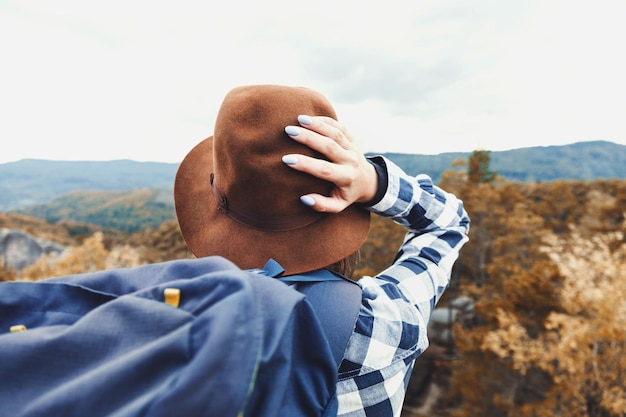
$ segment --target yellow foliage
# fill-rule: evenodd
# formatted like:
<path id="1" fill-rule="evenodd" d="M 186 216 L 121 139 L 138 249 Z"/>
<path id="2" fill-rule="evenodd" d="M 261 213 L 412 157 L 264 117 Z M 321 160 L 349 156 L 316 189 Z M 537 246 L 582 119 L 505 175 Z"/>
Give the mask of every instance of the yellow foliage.
<path id="1" fill-rule="evenodd" d="M 469 295 L 475 300 L 476 318 L 472 325 L 457 323 L 454 330 L 460 359 L 450 365 L 453 374 L 448 404 L 437 416 L 532 417 L 624 417 L 626 408 L 626 271 L 626 182 L 618 180 L 586 182 L 557 181 L 551 184 L 508 183 L 504 182 L 468 184 L 467 173 L 457 169 L 443 175 L 444 188 L 461 196 L 472 219 L 470 242 L 464 248 L 452 274 L 459 277 L 454 294 Z M 129 236 L 95 234 L 55 257 L 47 256 L 17 274 L 11 270 L 0 271 L 0 279 L 37 279 L 141 264 L 191 256 L 174 221 L 158 228 Z M 361 251 L 362 257 L 357 275 L 372 275 L 391 263 L 404 235 L 404 229 L 385 219 L 374 216 L 368 238 Z M 36 223 L 31 230 L 39 230 L 43 227 Z"/>
<path id="2" fill-rule="evenodd" d="M 81 246 L 69 248 L 59 255 L 46 255 L 39 258 L 34 264 L 23 269 L 17 275 L 17 279 L 24 280 L 38 280 L 53 277 L 93 272 L 106 269 L 121 267 L 131 267 L 143 264 L 139 252 L 127 246 L 123 247 L 117 247 L 108 252 L 104 244 L 104 235 L 99 231 L 92 236 L 84 240 Z"/>
<path id="3" fill-rule="evenodd" d="M 470 265 L 471 276 L 461 291 L 475 298 L 476 322 L 472 327 L 455 326 L 455 336 L 461 357 L 453 371 L 452 388 L 448 401 L 456 406 L 446 416 L 524 416 L 624 417 L 626 412 L 626 302 L 626 213 L 624 207 L 626 183 L 607 182 L 599 184 L 559 182 L 539 187 L 522 184 L 504 184 L 467 190 L 463 197 L 473 222 L 470 242 L 461 255 L 461 263 Z"/>
<path id="4" fill-rule="evenodd" d="M 536 415 L 537 409 L 541 408 L 546 416 L 559 415 L 558 410 L 568 410 L 567 416 L 589 416 L 588 408 L 590 401 L 604 411 L 606 416 L 623 416 L 626 409 L 626 354 L 626 290 L 626 245 L 619 251 L 610 251 L 608 244 L 615 236 L 597 236 L 589 240 L 580 239 L 574 230 L 571 236 L 565 237 L 550 236 L 548 245 L 544 249 L 555 262 L 564 278 L 560 294 L 560 312 L 552 311 L 544 321 L 544 331 L 532 338 L 514 310 L 497 308 L 495 314 L 497 326 L 481 336 L 479 349 L 493 354 L 522 376 L 527 375 L 530 370 L 540 370 L 551 377 L 553 386 L 545 393 L 546 399 L 535 406 L 527 404 L 522 408 L 529 412 L 515 415 Z M 491 401 L 500 408 L 506 408 L 503 394 L 497 394 Z"/>

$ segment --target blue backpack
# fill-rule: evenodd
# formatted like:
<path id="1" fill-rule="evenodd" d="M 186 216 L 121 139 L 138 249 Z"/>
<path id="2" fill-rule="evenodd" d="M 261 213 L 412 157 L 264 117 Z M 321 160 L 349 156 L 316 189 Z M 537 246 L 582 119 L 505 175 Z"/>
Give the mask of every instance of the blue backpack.
<path id="1" fill-rule="evenodd" d="M 263 270 L 243 271 L 222 257 L 175 261 L 55 278 L 34 282 L 0 282 L 0 416 L 115 416 L 220 416 L 331 416 L 337 413 L 336 385 L 338 368 L 349 337 L 353 330 L 361 301 L 361 290 L 354 282 L 325 270 L 281 279 L 282 267 L 270 260 Z"/>

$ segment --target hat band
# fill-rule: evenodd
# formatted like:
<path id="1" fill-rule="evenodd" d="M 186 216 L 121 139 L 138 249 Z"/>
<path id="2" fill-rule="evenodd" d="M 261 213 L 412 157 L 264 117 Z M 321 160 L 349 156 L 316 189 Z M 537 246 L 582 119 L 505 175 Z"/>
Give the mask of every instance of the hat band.
<path id="1" fill-rule="evenodd" d="M 214 173 L 210 173 L 210 181 L 214 197 L 219 210 L 234 220 L 248 227 L 265 231 L 289 231 L 303 228 L 315 222 L 321 218 L 324 214 L 312 210 L 308 212 L 304 212 L 299 214 L 278 216 L 275 217 L 257 216 L 251 213 L 247 213 L 241 210 L 236 210 L 230 205 L 226 196 L 216 185 L 214 181 L 215 177 Z"/>

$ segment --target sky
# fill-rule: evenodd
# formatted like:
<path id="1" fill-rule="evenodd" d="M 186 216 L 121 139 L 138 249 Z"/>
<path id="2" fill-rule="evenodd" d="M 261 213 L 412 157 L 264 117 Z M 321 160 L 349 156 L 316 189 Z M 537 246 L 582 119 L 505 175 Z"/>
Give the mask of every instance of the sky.
<path id="1" fill-rule="evenodd" d="M 481 150 L 497 151 L 535 146 L 561 145 L 584 141 L 605 140 L 626 145 L 626 1 L 620 0 L 390 0 L 386 2 L 347 0 L 280 0 L 180 1 L 115 0 L 99 1 L 77 0 L 0 0 L 0 164 L 27 158 L 58 160 L 130 160 L 178 163 L 195 144 L 212 134 L 214 121 L 223 97 L 234 87 L 251 84 L 277 84 L 303 86 L 322 92 L 333 104 L 340 119 L 365 152 L 393 152 L 427 154 Z"/>

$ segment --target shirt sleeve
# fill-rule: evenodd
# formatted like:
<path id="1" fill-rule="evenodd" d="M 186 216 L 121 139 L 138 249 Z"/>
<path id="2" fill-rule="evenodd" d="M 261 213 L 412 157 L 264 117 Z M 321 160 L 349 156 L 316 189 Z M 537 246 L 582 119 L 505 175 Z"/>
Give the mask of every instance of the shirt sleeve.
<path id="1" fill-rule="evenodd" d="M 376 276 L 365 276 L 358 281 L 363 291 L 363 300 L 355 330 L 349 341 L 339 372 L 338 394 L 340 415 L 353 416 L 384 415 L 400 415 L 404 395 L 414 360 L 428 347 L 427 324 L 434 307 L 449 284 L 453 264 L 457 259 L 461 248 L 467 241 L 470 221 L 461 200 L 437 187 L 428 175 L 409 176 L 389 160 L 379 157 L 375 163 L 386 171 L 386 176 L 379 173 L 379 179 L 387 182 L 379 185 L 385 191 L 366 208 L 372 212 L 391 219 L 407 229 L 403 243 L 392 265 Z"/>

